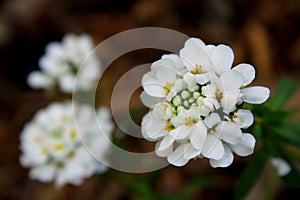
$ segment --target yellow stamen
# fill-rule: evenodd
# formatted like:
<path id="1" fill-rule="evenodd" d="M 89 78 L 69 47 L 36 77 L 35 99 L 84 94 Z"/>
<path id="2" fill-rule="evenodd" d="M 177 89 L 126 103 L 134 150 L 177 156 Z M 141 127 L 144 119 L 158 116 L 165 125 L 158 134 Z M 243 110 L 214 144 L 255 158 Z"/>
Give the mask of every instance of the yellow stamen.
<path id="1" fill-rule="evenodd" d="M 70 138 L 72 139 L 76 139 L 77 138 L 77 134 L 75 130 L 72 130 L 70 133 Z"/>
<path id="2" fill-rule="evenodd" d="M 193 74 L 202 74 L 203 73 L 202 70 L 202 66 L 197 64 L 195 66 L 196 69 L 190 72 Z"/>
<path id="3" fill-rule="evenodd" d="M 167 81 L 164 87 L 162 88 L 164 88 L 166 92 L 166 97 L 170 92 L 171 90 L 175 83 L 176 82 L 169 82 Z"/>
<path id="4" fill-rule="evenodd" d="M 71 159 L 72 158 L 75 156 L 75 152 L 73 151 L 72 151 L 68 153 L 67 158 Z"/>
<path id="5" fill-rule="evenodd" d="M 63 122 L 67 122 L 69 119 L 70 118 L 66 115 L 62 115 L 64 116 L 61 116 L 61 121 Z"/>
<path id="6" fill-rule="evenodd" d="M 167 122 L 166 120 L 166 123 L 165 130 L 169 132 L 175 129 L 175 127 L 170 121 L 169 119 Z"/>
<path id="7" fill-rule="evenodd" d="M 192 126 L 198 122 L 199 120 L 199 119 L 188 117 L 185 119 L 185 125 L 188 126 Z"/>
<path id="8" fill-rule="evenodd" d="M 64 149 L 64 145 L 61 143 L 56 144 L 54 146 L 54 148 L 56 151 L 60 151 Z"/>
<path id="9" fill-rule="evenodd" d="M 49 154 L 47 153 L 49 153 L 47 148 L 43 147 L 41 150 L 43 155 L 45 155 L 45 156 Z"/>

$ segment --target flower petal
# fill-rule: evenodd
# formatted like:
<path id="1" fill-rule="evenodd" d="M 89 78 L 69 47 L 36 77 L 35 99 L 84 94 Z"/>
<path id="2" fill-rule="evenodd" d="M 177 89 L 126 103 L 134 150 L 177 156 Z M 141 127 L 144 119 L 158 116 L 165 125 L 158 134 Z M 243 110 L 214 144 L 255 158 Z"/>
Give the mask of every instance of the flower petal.
<path id="1" fill-rule="evenodd" d="M 183 155 L 186 150 L 187 147 L 186 144 L 180 144 L 176 149 L 176 150 L 171 153 L 167 158 L 168 162 L 171 163 L 171 164 L 179 167 L 184 165 L 190 160 L 188 159 L 183 158 Z"/>
<path id="2" fill-rule="evenodd" d="M 207 127 L 210 128 L 214 127 L 215 125 L 221 121 L 221 120 L 220 116 L 216 113 L 211 113 L 211 114 L 206 117 L 205 116 L 204 122 Z"/>
<path id="3" fill-rule="evenodd" d="M 195 75 L 196 79 L 196 82 L 201 85 L 206 84 L 210 79 L 209 80 L 209 76 L 210 78 L 209 73 L 205 73 L 201 74 L 197 74 Z"/>
<path id="4" fill-rule="evenodd" d="M 164 97 L 166 96 L 166 92 L 163 87 L 165 86 L 162 83 L 155 79 L 155 74 L 151 71 L 150 71 L 143 76 L 142 81 L 142 85 L 145 92 L 149 95 L 155 97 Z"/>
<path id="5" fill-rule="evenodd" d="M 217 160 L 222 158 L 224 154 L 224 147 L 220 139 L 215 136 L 211 134 L 208 134 L 206 137 L 206 139 L 202 149 L 202 155 L 205 157 L 215 159 Z"/>
<path id="6" fill-rule="evenodd" d="M 165 149 L 166 150 L 161 151 L 157 148 L 160 146 L 161 141 L 158 141 L 155 146 L 155 150 L 156 154 L 160 157 L 166 157 L 172 152 L 173 148 L 173 147 L 172 145 Z"/>
<path id="7" fill-rule="evenodd" d="M 144 137 L 150 140 L 156 140 L 161 137 L 165 134 L 165 121 L 161 119 L 155 119 L 152 115 L 154 114 L 151 112 L 147 114 L 146 114 L 143 119 L 142 122 L 142 133 Z"/>
<path id="8" fill-rule="evenodd" d="M 227 71 L 222 74 L 219 80 L 221 80 L 218 83 L 218 88 L 222 89 L 221 90 L 221 91 L 232 90 L 238 89 L 242 86 L 243 82 L 243 78 L 240 73 L 236 72 L 237 71 L 229 70 L 231 71 Z"/>
<path id="9" fill-rule="evenodd" d="M 228 143 L 232 144 L 236 144 L 240 142 L 241 141 L 242 133 L 238 125 L 232 122 L 222 121 L 217 125 L 216 129 L 217 133 L 215 134 L 218 134 L 219 138 L 223 140 Z"/>
<path id="10" fill-rule="evenodd" d="M 218 75 L 222 75 L 220 74 L 230 69 L 232 65 L 234 59 L 234 55 L 232 50 L 229 46 L 223 45 L 221 44 L 216 47 L 212 53 L 211 57 L 212 61 L 216 68 Z"/>
<path id="11" fill-rule="evenodd" d="M 234 158 L 232 153 L 229 148 L 225 145 L 225 149 L 223 158 L 222 158 L 218 160 L 210 159 L 210 164 L 213 168 L 222 167 L 227 167 L 232 164 Z"/>
<path id="12" fill-rule="evenodd" d="M 239 108 L 238 112 L 236 112 L 233 119 L 235 123 L 236 123 L 241 127 L 239 128 L 243 128 L 245 129 L 252 125 L 254 121 L 254 117 L 250 110 L 240 109 Z"/>
<path id="13" fill-rule="evenodd" d="M 245 133 L 242 135 L 241 142 L 235 145 L 230 145 L 230 147 L 237 155 L 242 156 L 247 156 L 253 153 L 256 140 L 255 139 L 251 134 Z"/>
<path id="14" fill-rule="evenodd" d="M 176 140 L 180 140 L 184 139 L 191 133 L 192 129 L 193 128 L 183 125 L 181 126 L 180 126 L 177 128 L 169 132 L 169 135 L 173 137 Z"/>
<path id="15" fill-rule="evenodd" d="M 221 105 L 224 109 L 229 111 L 230 112 L 235 109 L 237 102 L 239 101 L 240 93 L 239 89 L 233 89 L 235 90 L 231 90 L 225 91 L 224 90 L 223 95 L 221 99 Z"/>
<path id="16" fill-rule="evenodd" d="M 253 87 L 245 88 L 241 90 L 242 95 L 243 93 L 242 100 L 248 103 L 255 104 L 260 104 L 264 102 L 268 99 L 270 94 L 270 90 L 268 88 L 260 86 L 255 86 Z"/>
<path id="17" fill-rule="evenodd" d="M 191 133 L 190 134 L 189 138 L 192 144 L 196 149 L 201 150 L 205 141 L 205 140 L 207 134 L 207 130 L 203 122 L 201 121 L 200 121 L 196 124 L 195 124 L 193 128 Z"/>
<path id="18" fill-rule="evenodd" d="M 187 143 L 188 147 L 183 156 L 183 158 L 188 159 L 190 159 L 195 158 L 195 157 L 200 155 L 201 151 L 201 150 L 196 149 L 194 146 L 189 143 L 188 145 Z"/>
<path id="19" fill-rule="evenodd" d="M 34 71 L 29 74 L 27 81 L 30 87 L 31 87 L 35 89 L 50 88 L 54 86 L 54 81 L 51 77 L 46 75 L 46 74 L 36 71 Z"/>
<path id="20" fill-rule="evenodd" d="M 184 70 L 184 66 L 180 59 L 178 55 L 174 54 L 165 54 L 167 55 L 163 55 L 162 58 L 163 59 L 168 59 L 172 61 L 173 62 L 173 66 L 179 73 L 183 68 Z"/>
<path id="21" fill-rule="evenodd" d="M 186 75 L 185 73 L 183 78 L 185 82 L 189 85 L 195 85 L 196 83 L 196 76 L 189 72 L 186 73 Z"/>
<path id="22" fill-rule="evenodd" d="M 280 176 L 284 176 L 288 174 L 291 170 L 291 168 L 289 164 L 287 162 L 280 158 L 271 158 L 271 162 L 274 167 L 277 171 Z"/>
<path id="23" fill-rule="evenodd" d="M 173 143 L 175 139 L 171 136 L 170 135 L 166 135 L 162 140 L 157 150 L 159 151 L 163 151 L 170 147 Z"/>
<path id="24" fill-rule="evenodd" d="M 54 166 L 52 165 L 42 165 L 37 167 L 36 167 L 30 170 L 30 177 L 34 179 L 38 180 L 42 182 L 49 182 L 54 179 L 55 171 L 56 171 Z"/>
<path id="25" fill-rule="evenodd" d="M 203 67 L 201 68 L 203 69 L 207 69 L 205 70 L 206 72 L 209 68 L 211 64 L 211 60 L 207 52 L 206 51 L 206 46 L 200 39 L 192 38 L 186 41 L 184 48 L 180 50 L 180 58 L 181 58 L 184 65 L 190 71 L 191 71 L 195 70 L 196 66 L 196 64 Z"/>
<path id="26" fill-rule="evenodd" d="M 154 106 L 156 104 L 162 101 L 162 98 L 154 97 L 149 95 L 144 91 L 143 91 L 140 96 L 141 102 L 142 100 L 143 105 L 149 108 Z"/>
<path id="27" fill-rule="evenodd" d="M 249 84 L 254 80 L 255 76 L 255 70 L 253 66 L 249 64 L 247 64 L 243 63 L 238 65 L 231 69 L 238 72 L 242 75 L 243 79 L 243 85 L 245 86 Z"/>

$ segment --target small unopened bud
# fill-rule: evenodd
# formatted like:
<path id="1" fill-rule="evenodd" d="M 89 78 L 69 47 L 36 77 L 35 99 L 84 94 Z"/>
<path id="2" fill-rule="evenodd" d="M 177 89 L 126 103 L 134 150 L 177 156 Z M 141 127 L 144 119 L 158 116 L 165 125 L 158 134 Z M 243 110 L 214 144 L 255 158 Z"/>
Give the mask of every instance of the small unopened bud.
<path id="1" fill-rule="evenodd" d="M 177 106 L 181 105 L 181 97 L 178 95 L 176 95 L 173 99 L 173 101 L 172 101 L 174 105 L 174 106 L 178 107 Z"/>
<path id="2" fill-rule="evenodd" d="M 188 99 L 190 97 L 190 93 L 187 91 L 185 90 L 181 92 L 181 97 L 184 99 Z"/>

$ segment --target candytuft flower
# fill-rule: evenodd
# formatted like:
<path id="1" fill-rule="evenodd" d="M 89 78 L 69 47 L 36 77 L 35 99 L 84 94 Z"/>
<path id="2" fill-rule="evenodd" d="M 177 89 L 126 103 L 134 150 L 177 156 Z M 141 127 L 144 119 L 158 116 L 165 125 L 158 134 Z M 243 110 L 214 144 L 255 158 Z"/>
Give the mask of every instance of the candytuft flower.
<path id="1" fill-rule="evenodd" d="M 90 90 L 93 85 L 97 79 L 100 73 L 101 67 L 101 63 L 94 54 L 91 54 L 93 49 L 93 45 L 91 37 L 85 34 L 77 36 L 72 34 L 67 34 L 63 39 L 61 43 L 57 42 L 52 42 L 47 45 L 45 55 L 42 56 L 39 61 L 39 66 L 41 71 L 35 71 L 30 73 L 27 80 L 29 85 L 30 86 L 35 89 L 46 89 L 50 90 L 56 87 L 61 91 L 65 93 L 71 93 L 73 89 L 76 78 L 78 83 L 78 89 L 85 91 Z M 77 72 L 80 70 L 79 75 Z"/>
<path id="2" fill-rule="evenodd" d="M 204 157 L 208 158 L 212 167 L 228 167 L 233 161 L 233 153 L 242 156 L 247 156 L 253 153 L 255 143 L 255 139 L 251 134 L 241 132 L 253 124 L 254 117 L 251 111 L 243 108 L 243 103 L 259 104 L 265 102 L 268 98 L 270 92 L 268 88 L 259 86 L 247 87 L 255 79 L 255 71 L 254 67 L 248 64 L 240 64 L 232 68 L 234 57 L 232 49 L 228 46 L 222 44 L 217 46 L 211 45 L 207 45 L 199 39 L 195 38 L 191 38 L 186 41 L 183 49 L 181 49 L 179 56 L 174 54 L 165 55 L 159 60 L 153 63 L 151 67 L 151 71 L 145 74 L 142 79 L 142 84 L 144 91 L 141 95 L 142 103 L 151 109 L 144 117 L 142 121 L 142 134 L 148 140 L 153 141 L 157 141 L 155 150 L 157 155 L 162 157 L 166 157 L 169 162 L 176 166 L 183 166 L 191 159 Z"/>
<path id="3" fill-rule="evenodd" d="M 30 168 L 30 178 L 45 182 L 49 182 L 53 181 L 58 188 L 68 183 L 70 184 L 79 185 L 84 179 L 89 177 L 96 173 L 101 173 L 106 171 L 106 167 L 89 154 L 81 142 L 82 139 L 89 149 L 92 149 L 95 156 L 99 156 L 108 154 L 110 150 L 109 143 L 104 139 L 102 135 L 95 131 L 97 123 L 93 118 L 94 111 L 91 106 L 81 105 L 76 105 L 76 112 L 79 112 L 78 124 L 76 128 L 73 119 L 73 111 L 71 102 L 53 103 L 46 108 L 37 112 L 32 121 L 25 126 L 20 136 L 20 148 L 22 152 L 20 159 L 21 164 L 25 167 Z M 104 133 L 107 137 L 110 137 L 113 126 L 111 121 L 109 111 L 105 108 L 100 108 L 97 112 L 98 118 Z M 80 130 L 80 136 L 78 132 Z"/>

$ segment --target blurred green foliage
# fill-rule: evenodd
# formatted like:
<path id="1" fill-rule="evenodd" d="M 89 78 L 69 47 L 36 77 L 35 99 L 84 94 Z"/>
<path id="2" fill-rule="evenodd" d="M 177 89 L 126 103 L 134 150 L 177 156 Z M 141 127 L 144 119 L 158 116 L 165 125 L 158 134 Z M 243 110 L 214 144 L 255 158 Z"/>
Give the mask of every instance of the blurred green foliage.
<path id="1" fill-rule="evenodd" d="M 290 187 L 300 188 L 300 176 L 299 172 L 295 166 L 293 161 L 300 158 L 300 122 L 293 119 L 294 114 L 297 112 L 297 109 L 286 109 L 285 105 L 291 98 L 298 87 L 297 83 L 291 78 L 285 77 L 279 83 L 274 94 L 265 104 L 259 105 L 245 105 L 245 107 L 251 110 L 255 117 L 255 125 L 249 128 L 249 132 L 254 134 L 257 140 L 257 149 L 249 162 L 236 183 L 235 188 L 235 195 L 236 199 L 242 199 L 248 194 L 258 179 L 266 162 L 272 157 L 280 158 L 287 162 L 291 167 L 290 173 L 282 177 L 286 184 Z"/>

